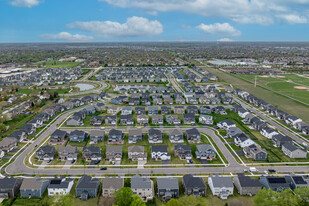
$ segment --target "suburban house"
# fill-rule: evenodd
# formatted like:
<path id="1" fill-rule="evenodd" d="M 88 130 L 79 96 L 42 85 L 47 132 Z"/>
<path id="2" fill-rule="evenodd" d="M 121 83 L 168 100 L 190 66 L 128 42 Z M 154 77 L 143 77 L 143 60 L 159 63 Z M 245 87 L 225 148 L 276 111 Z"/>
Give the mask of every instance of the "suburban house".
<path id="1" fill-rule="evenodd" d="M 256 144 L 252 144 L 252 145 L 244 147 L 243 150 L 245 155 L 249 158 L 250 158 L 254 160 L 267 160 L 267 154 L 266 150 L 261 148 L 260 145 Z"/>
<path id="2" fill-rule="evenodd" d="M 182 143 L 184 142 L 183 135 L 183 134 L 182 130 L 178 129 L 170 129 L 168 133 L 170 142 L 173 143 Z"/>
<path id="3" fill-rule="evenodd" d="M 112 129 L 109 131 L 108 138 L 108 144 L 123 144 L 124 140 L 123 141 L 124 135 L 124 133 L 120 130 Z"/>
<path id="4" fill-rule="evenodd" d="M 163 106 L 161 108 L 161 114 L 170 114 L 171 112 L 171 107 Z"/>
<path id="5" fill-rule="evenodd" d="M 98 126 L 102 125 L 103 121 L 103 116 L 92 116 L 90 120 L 90 125 L 97 126 Z"/>
<path id="6" fill-rule="evenodd" d="M 82 126 L 83 124 L 83 120 L 78 116 L 73 116 L 67 120 L 66 123 L 67 126 Z"/>
<path id="7" fill-rule="evenodd" d="M 69 194 L 72 188 L 74 183 L 74 179 L 62 177 L 60 178 L 55 178 L 51 180 L 50 179 L 50 184 L 48 186 L 48 196 L 52 196 L 62 194 L 60 195 L 65 195 Z"/>
<path id="8" fill-rule="evenodd" d="M 113 146 L 107 145 L 106 148 L 106 158 L 105 160 L 110 162 L 121 161 L 122 157 L 122 146 Z"/>
<path id="9" fill-rule="evenodd" d="M 145 115 L 146 114 L 145 107 L 136 107 L 135 110 L 135 114 L 138 115 Z"/>
<path id="10" fill-rule="evenodd" d="M 91 176 L 83 175 L 79 180 L 76 186 L 76 197 L 78 197 L 82 200 L 87 200 L 88 198 L 95 197 L 97 196 L 100 184 L 100 180 L 96 178 L 92 178 Z"/>
<path id="11" fill-rule="evenodd" d="M 140 124 L 148 124 L 149 120 L 149 119 L 148 115 L 137 115 L 137 123 Z"/>
<path id="12" fill-rule="evenodd" d="M 179 157 L 181 161 L 182 160 L 190 160 L 192 159 L 191 146 L 189 145 L 178 144 L 174 146 L 174 155 L 175 157 Z"/>
<path id="13" fill-rule="evenodd" d="M 113 197 L 115 192 L 123 187 L 124 187 L 124 178 L 116 177 L 106 177 L 108 178 L 103 178 L 102 189 L 102 193 L 103 197 Z"/>
<path id="14" fill-rule="evenodd" d="M 82 154 L 84 159 L 90 161 L 100 161 L 102 159 L 101 148 L 99 147 L 93 146 L 95 145 L 91 145 L 88 147 L 83 147 L 83 149 Z"/>
<path id="15" fill-rule="evenodd" d="M 69 137 L 70 141 L 75 142 L 82 142 L 88 137 L 88 133 L 87 133 L 84 131 L 79 130 L 75 130 L 71 132 L 70 131 Z"/>
<path id="16" fill-rule="evenodd" d="M 283 144 L 290 143 L 292 144 L 292 139 L 290 137 L 280 134 L 276 135 L 274 135 L 272 139 L 272 141 L 275 147 L 282 147 Z"/>
<path id="17" fill-rule="evenodd" d="M 168 201 L 173 198 L 178 198 L 179 196 L 179 186 L 178 179 L 174 178 L 157 178 L 157 187 L 158 191 L 157 193 L 158 197 L 164 198 L 163 199 L 163 200 Z"/>
<path id="18" fill-rule="evenodd" d="M 195 177 L 191 174 L 187 174 L 183 176 L 182 181 L 184 188 L 185 192 L 184 190 L 185 195 L 193 195 L 196 197 L 202 196 L 206 196 L 206 185 L 202 178 L 200 177 Z"/>
<path id="19" fill-rule="evenodd" d="M 159 108 L 156 106 L 149 106 L 148 109 L 148 115 L 158 114 Z"/>
<path id="20" fill-rule="evenodd" d="M 149 201 L 147 200 L 152 200 L 154 196 L 154 186 L 153 181 L 146 177 L 141 177 L 140 175 L 136 175 L 131 178 L 131 189 L 133 192 L 133 194 L 136 194 L 145 202 Z"/>
<path id="21" fill-rule="evenodd" d="M 174 113 L 177 114 L 184 114 L 185 113 L 185 109 L 184 106 L 175 106 L 174 109 Z"/>
<path id="22" fill-rule="evenodd" d="M 154 114 L 153 116 L 152 114 L 152 124 L 161 125 L 163 125 L 163 115 Z"/>
<path id="23" fill-rule="evenodd" d="M 199 123 L 207 125 L 212 125 L 213 123 L 213 116 L 209 115 L 200 115 L 199 118 Z"/>
<path id="24" fill-rule="evenodd" d="M 214 149 L 211 145 L 207 144 L 203 144 L 201 145 L 197 145 L 196 148 L 195 154 L 197 159 L 202 160 L 211 160 L 216 158 L 216 153 Z"/>
<path id="25" fill-rule="evenodd" d="M 269 127 L 265 127 L 261 129 L 260 132 L 262 135 L 269 139 L 272 139 L 274 135 L 276 135 L 280 133 L 276 130 Z"/>
<path id="26" fill-rule="evenodd" d="M 131 114 L 127 114 L 129 115 L 120 115 L 120 120 L 119 124 L 122 125 L 127 125 L 132 126 L 134 125 L 134 121 Z"/>
<path id="27" fill-rule="evenodd" d="M 7 137 L 5 138 L 1 141 L 0 142 L 0 150 L 4 151 L 3 152 L 7 153 L 11 151 L 16 148 L 17 144 L 17 140 L 18 139 L 14 138 Z"/>
<path id="28" fill-rule="evenodd" d="M 103 142 L 104 140 L 105 135 L 105 131 L 103 130 L 91 130 L 90 135 L 90 140 L 89 144 L 98 144 L 99 142 Z"/>
<path id="29" fill-rule="evenodd" d="M 149 129 L 148 133 L 149 143 L 162 143 L 163 141 L 163 134 L 160 130 L 151 128 L 152 129 Z"/>
<path id="30" fill-rule="evenodd" d="M 121 115 L 131 115 L 133 111 L 132 107 L 131 107 L 126 106 L 122 108 L 121 111 Z"/>
<path id="31" fill-rule="evenodd" d="M 309 182 L 303 177 L 305 176 L 303 176 L 292 174 L 285 176 L 286 181 L 288 182 L 292 190 L 293 190 L 297 188 L 305 187 L 309 187 Z"/>
<path id="32" fill-rule="evenodd" d="M 170 154 L 167 150 L 167 146 L 163 145 L 154 145 L 152 146 L 151 147 L 151 156 L 152 160 L 159 161 L 165 160 L 169 160 L 171 159 L 171 155 Z"/>
<path id="33" fill-rule="evenodd" d="M 282 145 L 282 149 L 283 153 L 291 158 L 306 158 L 307 156 L 307 150 L 294 145 L 293 143 L 286 143 Z"/>
<path id="34" fill-rule="evenodd" d="M 255 195 L 258 193 L 261 188 L 261 184 L 258 179 L 255 179 L 248 176 L 246 176 L 243 174 L 238 174 L 238 175 L 234 177 L 234 184 L 237 189 L 239 194 L 242 195 L 251 195 L 249 196 Z"/>
<path id="35" fill-rule="evenodd" d="M 2 179 L 0 179 L 0 198 L 7 199 L 16 197 L 18 193 L 23 180 L 18 178 L 10 177 L 5 177 Z"/>
<path id="36" fill-rule="evenodd" d="M 142 141 L 143 137 L 143 134 L 142 129 L 130 129 L 129 132 L 129 144 L 136 143 L 140 141 Z"/>
<path id="37" fill-rule="evenodd" d="M 195 115 L 193 114 L 183 114 L 183 124 L 195 124 L 196 123 L 195 119 Z"/>
<path id="38" fill-rule="evenodd" d="M 49 184 L 49 180 L 43 179 L 41 179 L 36 177 L 34 178 L 24 178 L 20 187 L 20 196 L 24 198 L 41 198 L 46 189 Z"/>
<path id="39" fill-rule="evenodd" d="M 236 127 L 236 124 L 233 122 L 229 120 L 225 120 L 221 121 L 218 123 L 217 124 L 218 127 L 222 129 L 227 130 L 232 127 Z"/>
<path id="40" fill-rule="evenodd" d="M 191 129 L 185 130 L 185 134 L 189 143 L 200 143 L 201 141 L 201 135 L 199 131 L 195 128 L 193 128 Z"/>
<path id="41" fill-rule="evenodd" d="M 144 151 L 144 147 L 142 146 L 135 145 L 133 146 L 128 147 L 128 159 L 129 159 L 133 161 L 147 160 L 147 152 Z"/>
<path id="42" fill-rule="evenodd" d="M 57 129 L 51 134 L 50 139 L 50 144 L 55 145 L 60 144 L 64 144 L 67 137 L 68 137 L 68 133 L 67 132 L 62 130 Z"/>
<path id="43" fill-rule="evenodd" d="M 219 196 L 222 199 L 227 199 L 229 195 L 233 195 L 234 188 L 233 181 L 231 177 L 224 177 L 216 175 L 217 176 L 209 176 L 208 179 L 208 183 L 213 195 L 215 196 Z"/>
<path id="44" fill-rule="evenodd" d="M 179 125 L 181 124 L 181 120 L 179 119 L 178 115 L 167 115 L 166 117 L 166 121 L 168 124 Z"/>
<path id="45" fill-rule="evenodd" d="M 253 144 L 254 144 L 256 143 L 245 134 L 243 133 L 239 135 L 234 138 L 234 141 L 236 145 L 242 148 L 247 147 Z"/>
<path id="46" fill-rule="evenodd" d="M 288 182 L 287 182 L 285 177 L 281 177 L 267 176 L 261 176 L 260 179 L 260 183 L 261 183 L 263 188 L 269 189 L 273 190 L 277 192 L 280 192 L 286 189 L 290 189 L 290 186 Z"/>
<path id="47" fill-rule="evenodd" d="M 75 160 L 76 161 L 78 157 L 78 150 L 76 146 L 75 147 L 68 144 L 67 146 L 63 146 L 59 147 L 58 155 L 60 160 L 61 158 L 61 161 L 71 161 Z"/>
<path id="48" fill-rule="evenodd" d="M 42 146 L 34 153 L 36 154 L 36 158 L 39 160 L 49 161 L 54 160 L 55 154 L 56 156 L 56 151 L 55 147 L 47 145 L 43 146 Z"/>
<path id="49" fill-rule="evenodd" d="M 105 118 L 105 124 L 108 125 L 112 125 L 113 126 L 117 125 L 117 116 L 115 115 L 107 115 Z"/>

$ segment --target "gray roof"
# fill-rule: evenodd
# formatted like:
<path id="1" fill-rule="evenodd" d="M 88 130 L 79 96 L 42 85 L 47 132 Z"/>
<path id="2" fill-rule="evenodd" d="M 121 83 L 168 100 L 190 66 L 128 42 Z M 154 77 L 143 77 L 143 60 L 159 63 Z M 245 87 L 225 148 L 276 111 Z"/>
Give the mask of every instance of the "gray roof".
<path id="1" fill-rule="evenodd" d="M 284 146 L 282 147 L 284 147 L 290 151 L 292 152 L 299 149 L 304 151 L 305 153 L 306 151 L 306 150 L 296 146 L 292 143 L 286 143 L 282 145 Z"/>
<path id="2" fill-rule="evenodd" d="M 93 180 L 91 176 L 83 175 L 85 176 L 81 177 L 76 186 L 76 189 L 93 189 L 98 187 L 100 183 L 99 179 L 94 178 Z"/>
<path id="3" fill-rule="evenodd" d="M 116 177 L 118 178 L 114 177 L 110 177 L 112 178 L 105 178 L 103 179 L 102 188 L 105 189 L 113 188 L 113 189 L 117 190 L 123 187 L 124 187 L 124 179 L 122 178 Z"/>
<path id="4" fill-rule="evenodd" d="M 34 189 L 38 190 L 41 189 L 43 183 L 47 181 L 48 183 L 48 180 L 43 180 L 39 178 L 24 178 L 24 179 L 21 185 L 20 190 L 27 189 Z"/>
<path id="5" fill-rule="evenodd" d="M 144 147 L 142 146 L 135 145 L 133 146 L 128 147 L 128 152 L 140 152 L 138 153 L 143 152 L 144 152 Z"/>
<path id="6" fill-rule="evenodd" d="M 10 189 L 14 188 L 14 187 L 16 183 L 17 179 L 13 177 L 8 178 L 8 177 L 3 178 L 5 179 L 0 179 L 0 188 L 3 189 Z"/>
<path id="7" fill-rule="evenodd" d="M 141 188 L 146 189 L 151 189 L 152 187 L 152 183 L 150 179 L 145 177 L 141 177 L 140 175 L 136 175 L 131 178 L 131 188 L 133 189 L 137 189 Z"/>
<path id="8" fill-rule="evenodd" d="M 90 135 L 91 136 L 105 136 L 105 131 L 101 130 L 91 130 Z"/>
<path id="9" fill-rule="evenodd" d="M 258 179 L 254 179 L 248 176 L 246 176 L 243 174 L 238 174 L 238 179 L 241 187 L 261 187 L 261 184 Z"/>
<path id="10" fill-rule="evenodd" d="M 157 178 L 157 185 L 158 189 L 179 189 L 179 186 L 178 179 L 174 178 Z"/>
<path id="11" fill-rule="evenodd" d="M 233 187 L 233 182 L 231 177 L 225 177 L 219 176 L 215 175 L 217 176 L 211 176 L 208 178 L 212 178 L 213 186 L 216 187 Z"/>
<path id="12" fill-rule="evenodd" d="M 183 176 L 183 183 L 186 189 L 187 188 L 205 188 L 206 190 L 206 185 L 202 178 L 200 177 L 194 177 L 194 176 L 190 174 L 187 174 Z"/>
<path id="13" fill-rule="evenodd" d="M 109 153 L 114 152 L 118 153 L 122 153 L 122 146 L 115 146 L 107 145 L 106 148 L 106 152 Z"/>
<path id="14" fill-rule="evenodd" d="M 48 188 L 56 188 L 54 189 L 61 188 L 68 188 L 70 182 L 74 181 L 74 179 L 67 178 L 69 179 L 63 178 L 55 178 L 51 180 L 49 185 Z"/>

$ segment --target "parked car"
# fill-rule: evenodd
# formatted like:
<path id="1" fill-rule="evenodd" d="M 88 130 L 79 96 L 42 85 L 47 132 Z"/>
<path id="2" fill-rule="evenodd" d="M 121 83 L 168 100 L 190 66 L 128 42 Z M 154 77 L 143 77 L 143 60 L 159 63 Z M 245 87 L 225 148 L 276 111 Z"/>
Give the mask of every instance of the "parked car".
<path id="1" fill-rule="evenodd" d="M 101 170 L 107 170 L 107 168 L 106 167 L 102 167 L 102 168 L 99 169 Z"/>

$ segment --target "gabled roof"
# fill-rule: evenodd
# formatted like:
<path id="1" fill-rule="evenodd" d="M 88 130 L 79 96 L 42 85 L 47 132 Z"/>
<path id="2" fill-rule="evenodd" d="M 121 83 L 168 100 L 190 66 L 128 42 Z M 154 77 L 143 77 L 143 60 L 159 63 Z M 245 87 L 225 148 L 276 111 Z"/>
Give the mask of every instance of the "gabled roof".
<path id="1" fill-rule="evenodd" d="M 183 183 L 186 189 L 187 188 L 201 188 L 206 189 L 206 185 L 202 178 L 200 177 L 194 177 L 194 176 L 190 174 L 187 174 L 183 176 Z"/>

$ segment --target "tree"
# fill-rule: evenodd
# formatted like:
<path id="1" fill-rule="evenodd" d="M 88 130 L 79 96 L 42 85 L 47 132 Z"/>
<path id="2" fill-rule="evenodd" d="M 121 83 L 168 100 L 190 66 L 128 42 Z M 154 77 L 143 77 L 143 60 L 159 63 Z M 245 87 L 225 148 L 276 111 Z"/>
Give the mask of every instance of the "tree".
<path id="1" fill-rule="evenodd" d="M 287 205 L 291 206 L 298 205 L 296 197 L 293 194 L 289 189 L 287 189 L 281 192 L 277 192 L 270 189 L 268 190 L 265 189 L 267 188 L 262 188 L 254 198 L 255 205 L 262 205 L 266 206 L 270 205 L 283 206 Z"/>
<path id="2" fill-rule="evenodd" d="M 169 202 L 165 205 L 168 206 L 186 206 L 180 202 L 180 201 L 176 199 L 173 199 L 169 200 Z"/>
<path id="3" fill-rule="evenodd" d="M 145 204 L 142 200 L 138 195 L 133 195 L 133 199 L 131 204 L 129 205 L 132 206 L 145 206 Z"/>
<path id="4" fill-rule="evenodd" d="M 114 196 L 115 196 L 116 205 L 119 206 L 130 206 L 133 201 L 133 193 L 131 189 L 132 188 L 126 187 L 124 187 L 116 191 Z"/>
<path id="5" fill-rule="evenodd" d="M 298 205 L 300 206 L 304 206 L 309 205 L 309 188 L 307 187 L 300 187 L 302 188 L 297 188 L 294 190 L 295 196 L 297 200 Z"/>

